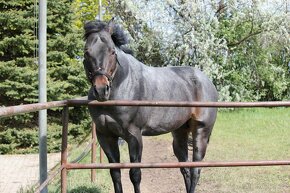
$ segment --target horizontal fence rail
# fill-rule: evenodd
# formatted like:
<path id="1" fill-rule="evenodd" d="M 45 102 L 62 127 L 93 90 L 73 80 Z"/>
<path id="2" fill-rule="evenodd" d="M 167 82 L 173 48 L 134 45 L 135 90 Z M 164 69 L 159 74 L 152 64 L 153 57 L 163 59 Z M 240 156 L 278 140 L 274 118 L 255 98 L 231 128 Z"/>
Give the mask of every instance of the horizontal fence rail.
<path id="1" fill-rule="evenodd" d="M 68 106 L 145 106 L 166 107 L 219 107 L 223 108 L 246 107 L 290 107 L 290 101 L 281 101 L 261 102 L 197 102 L 175 101 L 154 101 L 124 100 L 114 100 L 102 102 L 100 102 L 92 100 L 68 100 L 67 102 Z"/>
<path id="2" fill-rule="evenodd" d="M 160 163 L 119 163 L 97 164 L 85 164 L 69 163 L 64 166 L 68 169 L 116 169 L 121 168 L 119 169 L 140 168 L 172 168 L 193 167 L 233 167 L 254 166 L 273 166 L 290 165 L 290 160 L 284 160 L 280 161 L 244 161 L 222 162 L 182 162 Z"/>
<path id="3" fill-rule="evenodd" d="M 68 106 L 136 106 L 167 107 L 214 107 L 227 108 L 231 108 L 240 107 L 238 108 L 247 107 L 247 108 L 254 107 L 290 107 L 290 101 L 282 101 L 260 102 L 195 102 L 173 101 L 141 101 L 135 100 L 131 101 L 127 100 L 114 101 L 114 100 L 110 101 L 102 102 L 92 100 L 74 99 L 72 100 L 54 101 L 43 103 L 26 104 L 22 105 L 5 107 L 0 107 L 0 117 L 11 116 L 23 113 L 33 112 L 45 109 Z"/>
<path id="4" fill-rule="evenodd" d="M 35 112 L 36 111 L 53 108 L 58 107 L 62 107 L 67 106 L 67 100 L 62 100 L 64 101 L 55 101 L 43 103 L 28 104 L 15 106 L 3 107 L 0 108 L 0 117 L 3 116 L 3 117 L 7 116 L 11 116 L 23 113 Z"/>

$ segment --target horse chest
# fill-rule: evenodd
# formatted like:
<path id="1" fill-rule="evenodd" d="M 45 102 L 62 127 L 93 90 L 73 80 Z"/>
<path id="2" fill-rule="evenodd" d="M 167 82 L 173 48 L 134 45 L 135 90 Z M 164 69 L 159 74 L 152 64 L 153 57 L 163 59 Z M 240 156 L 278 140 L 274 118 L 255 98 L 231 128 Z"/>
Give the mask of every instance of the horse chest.
<path id="1" fill-rule="evenodd" d="M 96 130 L 101 133 L 104 134 L 109 134 L 107 135 L 115 134 L 113 135 L 123 136 L 124 134 L 123 128 L 121 125 L 121 123 L 114 119 L 112 116 L 108 115 L 100 115 L 93 118 L 95 123 L 96 123 Z"/>

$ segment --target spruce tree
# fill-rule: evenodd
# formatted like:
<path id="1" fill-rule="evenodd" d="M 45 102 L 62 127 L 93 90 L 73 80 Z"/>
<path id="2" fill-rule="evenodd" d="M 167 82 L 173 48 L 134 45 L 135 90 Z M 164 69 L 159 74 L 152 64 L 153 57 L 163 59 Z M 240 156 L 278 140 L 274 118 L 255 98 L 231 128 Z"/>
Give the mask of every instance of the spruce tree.
<path id="1" fill-rule="evenodd" d="M 1 25 L 0 32 L 0 106 L 7 106 L 34 103 L 38 101 L 38 84 L 37 41 L 38 9 L 37 1 L 33 0 L 0 0 L 0 21 Z M 75 18 L 74 9 L 71 7 L 72 1 L 68 0 L 60 0 L 56 1 L 48 1 L 47 32 L 47 87 L 48 101 L 62 100 L 86 95 L 88 87 L 80 57 L 82 53 L 82 32 L 78 28 L 74 26 Z M 5 118 L 0 118 L 0 133 L 10 128 L 19 130 L 25 128 L 36 128 L 37 124 L 37 113 L 32 113 Z M 75 108 L 70 113 L 72 123 L 80 124 L 83 119 L 87 118 L 86 110 L 83 108 Z M 60 124 L 61 109 L 48 110 L 49 125 L 55 123 Z M 1 143 L 1 134 L 0 136 L 0 145 Z M 78 131 L 75 133 L 82 133 Z"/>

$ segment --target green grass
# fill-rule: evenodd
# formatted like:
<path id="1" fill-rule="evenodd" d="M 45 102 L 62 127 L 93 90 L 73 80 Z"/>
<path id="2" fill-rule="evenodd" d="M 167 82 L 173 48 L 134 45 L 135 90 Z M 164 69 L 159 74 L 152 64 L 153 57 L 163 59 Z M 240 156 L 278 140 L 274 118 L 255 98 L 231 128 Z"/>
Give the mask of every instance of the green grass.
<path id="1" fill-rule="evenodd" d="M 108 187 L 110 187 L 110 179 L 109 174 L 107 170 L 97 170 L 96 176 L 97 182 L 98 183 L 93 183 L 92 184 L 90 174 L 91 176 L 91 170 L 72 170 L 68 171 L 68 182 L 67 180 L 68 186 L 68 192 L 71 193 L 107 193 L 108 191 Z M 60 175 L 58 175 L 58 176 L 48 187 L 49 193 L 57 193 L 61 192 L 60 187 Z M 75 159 L 81 154 L 84 147 L 78 147 L 80 148 L 73 149 L 68 153 L 70 153 L 69 160 L 70 162 Z M 80 162 L 81 163 L 90 163 L 90 153 Z M 98 161 L 99 159 L 99 154 L 98 152 L 97 159 Z"/>
<path id="2" fill-rule="evenodd" d="M 290 148 L 290 109 L 279 109 L 266 109 L 244 110 L 226 112 L 220 113 L 211 138 L 209 148 L 210 154 L 207 156 L 210 156 L 216 160 L 225 160 L 223 159 L 231 160 L 264 159 L 284 159 L 289 158 Z"/>
<path id="3" fill-rule="evenodd" d="M 91 183 L 91 170 L 84 170 L 70 170 L 68 173 L 68 192 L 71 193 L 108 193 L 113 186 L 109 172 L 109 170 L 96 170 L 96 182 Z M 60 193 L 60 174 L 58 177 L 52 181 L 48 187 L 49 193 Z M 76 159 L 82 152 L 85 148 L 86 144 L 81 147 L 73 147 L 69 149 L 73 149 L 69 153 L 69 160 L 70 162 Z M 128 155 L 127 151 L 128 151 L 127 147 L 124 145 L 120 147 L 122 152 L 121 158 L 121 162 L 123 162 L 128 159 L 124 157 Z M 91 163 L 90 158 L 91 160 L 91 151 L 80 163 Z M 99 147 L 97 150 L 97 163 L 100 159 Z M 108 162 L 104 154 L 103 162 L 108 164 Z"/>
<path id="4" fill-rule="evenodd" d="M 273 108 L 271 109 L 248 109 L 224 112 L 219 113 L 218 119 L 212 135 L 205 160 L 210 161 L 229 161 L 252 160 L 290 160 L 290 108 Z M 252 167 L 230 168 L 204 168 L 202 174 L 198 188 L 198 192 L 204 192 L 209 193 L 213 192 L 236 193 L 244 192 L 249 193 L 290 193 L 290 170 L 289 166 L 276 166 L 274 167 Z"/>
<path id="5" fill-rule="evenodd" d="M 232 111 L 223 111 L 219 112 L 217 121 L 211 137 L 206 156 L 204 161 L 230 161 L 253 160 L 277 160 L 290 159 L 290 108 L 271 108 L 269 109 L 244 109 Z M 276 166 L 274 167 L 252 167 L 230 168 L 203 168 L 197 191 L 199 193 L 272 193 L 290 193 L 290 170 L 289 166 Z M 97 170 L 97 183 L 90 183 L 90 170 L 74 170 L 69 172 L 68 183 L 69 192 L 72 193 L 108 193 L 112 185 L 108 170 Z M 60 192 L 60 182 L 57 178 L 49 187 L 49 193 Z M 160 137 L 152 137 L 156 140 L 161 139 L 172 140 L 170 135 L 164 135 Z M 74 149 L 71 160 L 81 153 L 81 149 Z M 81 162 L 84 163 L 90 163 L 90 155 Z M 128 151 L 125 144 L 120 151 Z M 128 156 L 128 152 L 122 152 L 121 155 Z M 122 157 L 123 161 L 127 160 L 127 157 Z"/>

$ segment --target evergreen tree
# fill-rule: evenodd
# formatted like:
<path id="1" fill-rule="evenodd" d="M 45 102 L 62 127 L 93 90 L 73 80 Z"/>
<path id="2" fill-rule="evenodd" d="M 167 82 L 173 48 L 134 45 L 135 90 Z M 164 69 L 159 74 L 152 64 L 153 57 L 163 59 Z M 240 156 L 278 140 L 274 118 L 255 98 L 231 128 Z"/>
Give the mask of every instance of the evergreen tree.
<path id="1" fill-rule="evenodd" d="M 38 74 L 37 51 L 37 44 L 38 6 L 35 0 L 8 0 L 10 1 L 0 0 L 0 21 L 1 25 L 0 32 L 0 106 L 7 106 L 34 103 L 38 101 Z M 79 57 L 82 53 L 82 32 L 74 25 L 75 17 L 74 9 L 71 7 L 72 1 L 68 0 L 60 0 L 58 1 L 48 1 L 47 34 L 48 32 L 47 41 L 47 87 L 48 101 L 60 100 L 72 98 L 86 95 L 88 87 L 81 61 Z M 10 128 L 35 128 L 37 125 L 37 113 L 32 113 L 23 115 L 5 118 L 0 118 L 0 132 Z M 70 121 L 76 124 L 80 124 L 82 120 L 88 117 L 85 108 L 74 108 L 70 115 L 71 117 Z M 49 124 L 60 123 L 61 109 L 57 109 L 48 111 Z M 1 143 L 1 135 L 0 137 L 0 145 Z"/>

